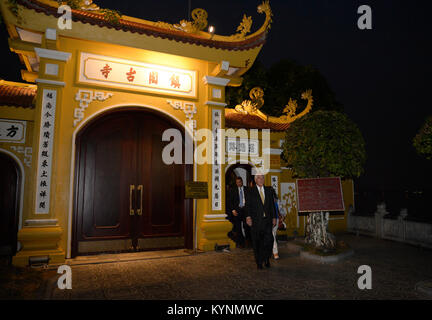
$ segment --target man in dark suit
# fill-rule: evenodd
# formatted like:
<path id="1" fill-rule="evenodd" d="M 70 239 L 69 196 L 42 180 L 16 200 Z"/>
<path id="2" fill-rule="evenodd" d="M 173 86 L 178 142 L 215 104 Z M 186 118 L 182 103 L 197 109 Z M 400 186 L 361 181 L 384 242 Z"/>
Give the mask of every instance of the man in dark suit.
<path id="1" fill-rule="evenodd" d="M 246 222 L 251 228 L 251 232 L 254 254 L 258 269 L 263 269 L 263 262 L 268 269 L 270 266 L 270 260 L 272 253 L 273 244 L 274 240 L 272 232 L 272 228 L 276 225 L 276 213 L 273 195 L 271 187 L 264 187 L 264 175 L 257 174 L 255 177 L 256 186 L 249 189 L 246 199 L 245 212 L 246 210 Z"/>
<path id="2" fill-rule="evenodd" d="M 228 197 L 227 214 L 227 219 L 230 220 L 233 225 L 233 230 L 229 233 L 229 237 L 235 241 L 239 247 L 244 247 L 245 241 L 242 230 L 242 222 L 245 221 L 244 209 L 246 200 L 245 195 L 246 195 L 245 188 L 241 177 L 236 177 L 236 186 L 230 192 Z"/>

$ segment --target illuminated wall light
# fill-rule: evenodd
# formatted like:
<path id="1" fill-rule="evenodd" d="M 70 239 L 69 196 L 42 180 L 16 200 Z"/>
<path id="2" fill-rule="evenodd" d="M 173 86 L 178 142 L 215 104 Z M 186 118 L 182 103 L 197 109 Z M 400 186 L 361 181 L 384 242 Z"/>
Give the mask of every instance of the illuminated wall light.
<path id="1" fill-rule="evenodd" d="M 209 26 L 208 31 L 209 33 L 213 34 L 215 31 L 215 27 L 213 26 Z"/>

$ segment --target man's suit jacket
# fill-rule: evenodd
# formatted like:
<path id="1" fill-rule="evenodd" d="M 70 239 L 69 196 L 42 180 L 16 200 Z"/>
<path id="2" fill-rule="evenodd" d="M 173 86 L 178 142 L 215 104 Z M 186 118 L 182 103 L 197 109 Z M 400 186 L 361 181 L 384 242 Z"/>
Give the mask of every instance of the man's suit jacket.
<path id="1" fill-rule="evenodd" d="M 272 223 L 272 219 L 276 217 L 276 212 L 274 202 L 273 192 L 271 188 L 264 186 L 264 190 L 265 200 L 263 205 L 258 189 L 255 185 L 248 190 L 248 195 L 246 198 L 246 204 L 245 209 L 246 213 L 246 217 L 250 216 L 252 220 L 252 229 L 254 226 L 259 227 L 265 221 L 270 224 Z M 268 218 L 264 218 L 264 211 L 267 217 Z"/>
<path id="2" fill-rule="evenodd" d="M 243 209 L 239 207 L 240 202 L 239 191 L 238 187 L 236 185 L 234 188 L 230 190 L 227 201 L 228 205 L 227 206 L 228 211 L 227 213 L 229 221 L 233 217 L 232 210 L 235 210 L 241 215 L 244 210 L 244 206 Z M 247 198 L 246 193 L 247 195 L 247 188 L 243 186 L 243 194 L 245 198 L 245 202 Z M 240 217 L 244 219 L 244 216 Z"/>

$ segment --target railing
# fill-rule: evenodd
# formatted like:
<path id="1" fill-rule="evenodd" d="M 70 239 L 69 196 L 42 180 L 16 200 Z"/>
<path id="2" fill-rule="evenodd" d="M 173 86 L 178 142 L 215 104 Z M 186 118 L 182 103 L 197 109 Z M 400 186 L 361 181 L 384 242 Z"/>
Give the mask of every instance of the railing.
<path id="1" fill-rule="evenodd" d="M 406 220 L 408 213 L 406 209 L 402 209 L 397 219 L 388 219 L 384 218 L 388 213 L 385 204 L 378 204 L 374 217 L 353 215 L 353 210 L 349 210 L 348 215 L 348 231 L 358 234 L 373 236 L 377 238 L 387 239 L 412 244 L 428 248 L 432 248 L 432 224 L 410 221 Z"/>

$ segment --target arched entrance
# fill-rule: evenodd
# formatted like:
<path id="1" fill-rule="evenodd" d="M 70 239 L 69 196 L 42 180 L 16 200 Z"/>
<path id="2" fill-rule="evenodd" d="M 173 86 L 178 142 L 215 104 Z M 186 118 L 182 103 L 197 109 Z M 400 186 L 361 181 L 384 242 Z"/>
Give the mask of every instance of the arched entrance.
<path id="1" fill-rule="evenodd" d="M 242 177 L 244 187 L 245 186 L 246 186 L 250 187 L 254 182 L 254 180 L 252 174 L 252 166 L 248 164 L 233 164 L 227 169 L 226 174 L 226 190 L 228 193 L 230 189 L 236 186 L 236 182 L 235 181 L 237 177 Z"/>
<path id="2" fill-rule="evenodd" d="M 17 250 L 17 239 L 19 215 L 19 210 L 20 188 L 22 179 L 20 170 L 16 162 L 9 156 L 1 152 L 0 153 L 0 234 L 0 256 L 14 256 Z"/>
<path id="3" fill-rule="evenodd" d="M 192 216 L 190 200 L 184 200 L 184 181 L 192 179 L 191 165 L 177 164 L 165 165 L 162 160 L 162 149 L 168 142 L 162 141 L 162 133 L 168 128 L 178 128 L 184 135 L 184 129 L 180 128 L 174 121 L 154 111 L 132 108 L 108 112 L 85 126 L 76 137 L 75 190 L 72 256 L 105 252 L 121 252 L 133 250 L 141 250 L 192 247 Z"/>

